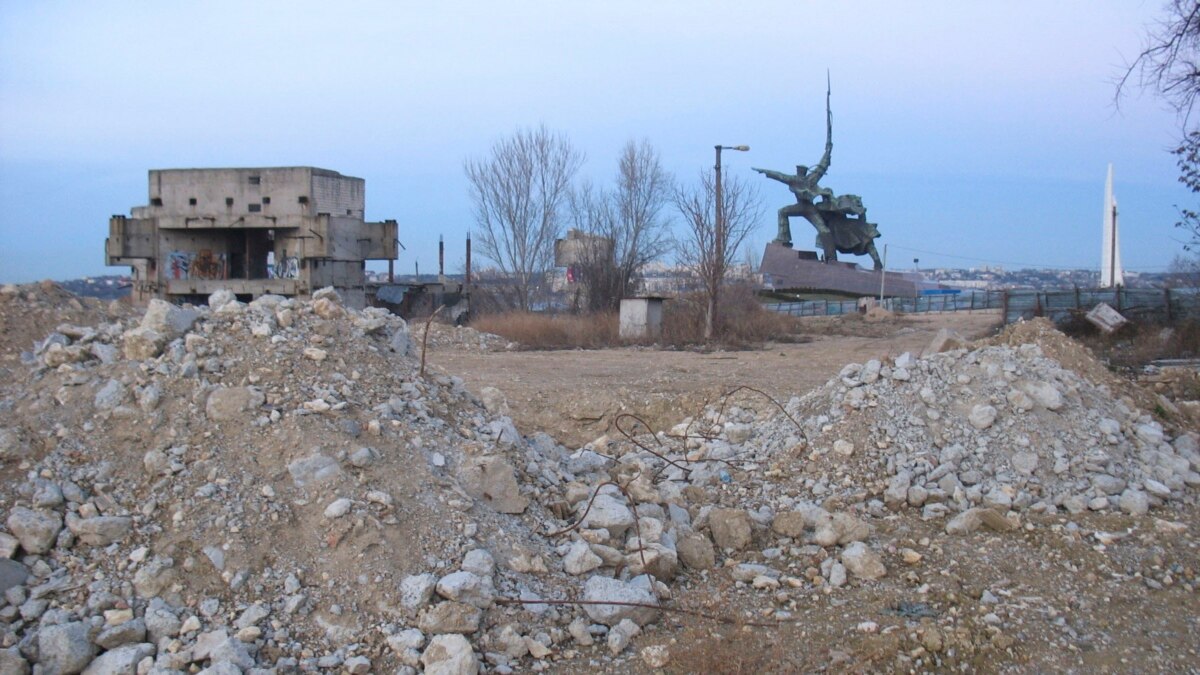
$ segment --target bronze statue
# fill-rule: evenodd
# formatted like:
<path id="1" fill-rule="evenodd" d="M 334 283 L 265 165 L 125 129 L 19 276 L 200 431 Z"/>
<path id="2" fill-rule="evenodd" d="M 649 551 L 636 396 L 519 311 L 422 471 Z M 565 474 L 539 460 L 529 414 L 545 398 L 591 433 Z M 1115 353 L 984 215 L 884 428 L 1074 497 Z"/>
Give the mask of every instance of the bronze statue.
<path id="1" fill-rule="evenodd" d="M 793 216 L 803 216 L 817 229 L 816 245 L 822 249 L 826 263 L 836 261 L 838 252 L 857 255 L 870 255 L 877 270 L 884 267 L 872 240 L 880 236 L 875 224 L 867 222 L 866 211 L 859 196 L 848 194 L 835 197 L 833 191 L 818 184 L 829 168 L 832 149 L 832 121 L 830 103 L 830 90 L 827 82 L 827 139 L 824 154 L 818 163 L 812 168 L 797 164 L 795 175 L 757 168 L 752 169 L 787 185 L 796 198 L 797 203 L 784 206 L 778 210 L 778 232 L 775 242 L 788 247 L 792 246 L 789 218 Z M 819 197 L 821 202 L 814 202 Z"/>

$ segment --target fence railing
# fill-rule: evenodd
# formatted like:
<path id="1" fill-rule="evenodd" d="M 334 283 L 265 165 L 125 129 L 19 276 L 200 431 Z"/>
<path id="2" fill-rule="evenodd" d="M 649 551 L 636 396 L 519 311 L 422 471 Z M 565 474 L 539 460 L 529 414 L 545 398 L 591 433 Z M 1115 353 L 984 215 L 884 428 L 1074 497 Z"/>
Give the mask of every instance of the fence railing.
<path id="1" fill-rule="evenodd" d="M 1074 288 L 1051 290 L 1023 290 L 965 291 L 961 293 L 885 298 L 881 306 L 889 311 L 907 313 L 963 311 L 1001 309 L 1005 324 L 1042 315 L 1058 322 L 1084 314 L 1100 303 L 1107 303 L 1130 320 L 1170 322 L 1185 318 L 1200 318 L 1200 289 L 1192 288 L 1132 289 L 1089 289 Z M 797 317 L 834 316 L 859 312 L 859 300 L 812 300 L 786 303 L 767 303 L 763 306 L 769 310 Z"/>
<path id="2" fill-rule="evenodd" d="M 924 295 L 915 297 L 905 297 L 885 298 L 881 306 L 889 311 L 910 313 L 919 312 L 931 312 L 964 311 L 1003 308 L 1004 291 L 968 291 L 957 294 Z M 768 310 L 799 317 L 822 316 L 831 316 L 857 313 L 859 309 L 859 300 L 814 300 L 785 303 L 767 303 L 763 305 Z"/>

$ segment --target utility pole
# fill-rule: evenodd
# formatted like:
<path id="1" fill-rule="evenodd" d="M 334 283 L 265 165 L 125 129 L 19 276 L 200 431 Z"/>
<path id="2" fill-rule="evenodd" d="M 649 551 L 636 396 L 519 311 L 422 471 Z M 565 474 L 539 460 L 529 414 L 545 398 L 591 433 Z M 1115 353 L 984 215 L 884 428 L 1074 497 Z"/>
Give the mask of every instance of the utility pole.
<path id="1" fill-rule="evenodd" d="M 705 339 L 709 340 L 713 338 L 715 320 L 720 288 L 724 275 L 725 252 L 727 241 L 727 237 L 723 204 L 723 186 L 721 174 L 721 150 L 726 149 L 741 151 L 748 151 L 750 147 L 745 145 L 733 146 L 723 146 L 719 144 L 715 146 L 714 187 L 715 214 L 714 227 L 714 244 L 715 254 L 712 261 L 713 265 L 710 282 L 715 284 L 709 295 L 709 305 L 706 317 L 705 332 Z"/>

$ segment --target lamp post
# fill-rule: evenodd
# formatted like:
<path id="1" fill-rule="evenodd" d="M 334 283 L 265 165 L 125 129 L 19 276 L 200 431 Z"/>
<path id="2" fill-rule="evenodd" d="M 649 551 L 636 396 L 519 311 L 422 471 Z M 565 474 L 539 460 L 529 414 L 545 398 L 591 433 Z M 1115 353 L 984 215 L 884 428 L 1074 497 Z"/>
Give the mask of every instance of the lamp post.
<path id="1" fill-rule="evenodd" d="M 740 151 L 746 151 L 750 149 L 748 145 L 724 146 L 717 144 L 715 148 L 714 186 L 715 194 L 714 246 L 715 250 L 712 283 L 715 284 L 709 297 L 709 309 L 706 319 L 705 338 L 711 340 L 714 329 L 714 320 L 719 292 L 719 288 L 724 276 L 725 254 L 727 236 L 725 226 L 725 215 L 723 211 L 723 188 L 721 174 L 721 151 L 725 149 Z M 719 271 L 720 275 L 715 274 Z"/>

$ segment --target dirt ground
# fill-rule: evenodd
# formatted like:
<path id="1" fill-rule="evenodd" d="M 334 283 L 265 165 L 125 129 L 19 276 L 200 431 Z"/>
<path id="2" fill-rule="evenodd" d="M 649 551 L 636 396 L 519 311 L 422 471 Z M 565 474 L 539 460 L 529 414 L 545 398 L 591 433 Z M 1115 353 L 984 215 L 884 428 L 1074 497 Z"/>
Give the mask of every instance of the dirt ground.
<path id="1" fill-rule="evenodd" d="M 1200 512 L 1182 503 L 1158 511 L 1155 518 L 1186 529 L 1187 535 L 1164 534 L 1166 527 L 1117 513 L 1031 516 L 1020 531 L 1003 534 L 983 530 L 964 537 L 945 537 L 941 521 L 925 522 L 915 510 L 902 510 L 879 523 L 876 539 L 886 541 L 884 561 L 891 572 L 875 586 L 841 594 L 821 587 L 799 597 L 791 592 L 766 593 L 732 581 L 722 572 L 698 576 L 676 593 L 675 605 L 738 620 L 737 626 L 684 614 L 669 614 L 636 639 L 631 655 L 646 647 L 663 648 L 672 655 L 665 672 L 779 673 L 799 672 L 1199 672 L 1200 610 L 1193 589 L 1200 564 L 1194 532 L 1200 527 Z M 635 412 L 656 429 L 669 428 L 723 392 L 740 385 L 754 386 L 783 401 L 822 385 L 848 363 L 922 352 L 942 327 L 974 339 L 996 334 L 1000 317 L 993 313 L 957 313 L 865 321 L 857 316 L 803 321 L 804 341 L 733 352 L 658 351 L 636 348 L 595 351 L 430 351 L 431 366 L 462 378 L 473 393 L 490 386 L 504 393 L 512 419 L 523 432 L 546 431 L 571 448 L 605 434 L 615 413 Z M 657 672 L 633 656 L 610 664 L 582 658 L 559 663 L 563 672 Z M 789 564 L 796 575 L 813 575 L 826 554 Z M 726 488 L 731 504 L 738 500 L 738 476 Z M 777 623 L 769 617 L 785 606 L 792 619 Z M 752 554 L 743 562 L 764 562 Z"/>
<path id="2" fill-rule="evenodd" d="M 504 395 L 514 424 L 525 434 L 543 430 L 569 447 L 585 444 L 610 431 L 612 418 L 623 411 L 636 414 L 657 430 L 674 425 L 730 389 L 741 385 L 757 388 L 783 402 L 824 383 L 847 363 L 893 357 L 908 351 L 917 357 L 942 327 L 972 339 L 991 334 L 1001 325 L 998 312 L 982 311 L 898 317 L 892 316 L 871 322 L 857 316 L 803 319 L 801 343 L 772 343 L 751 351 L 667 351 L 636 347 L 602 350 L 528 351 L 469 351 L 431 347 L 428 359 L 430 367 L 462 378 L 469 389 L 478 394 L 483 387 L 495 387 Z"/>

